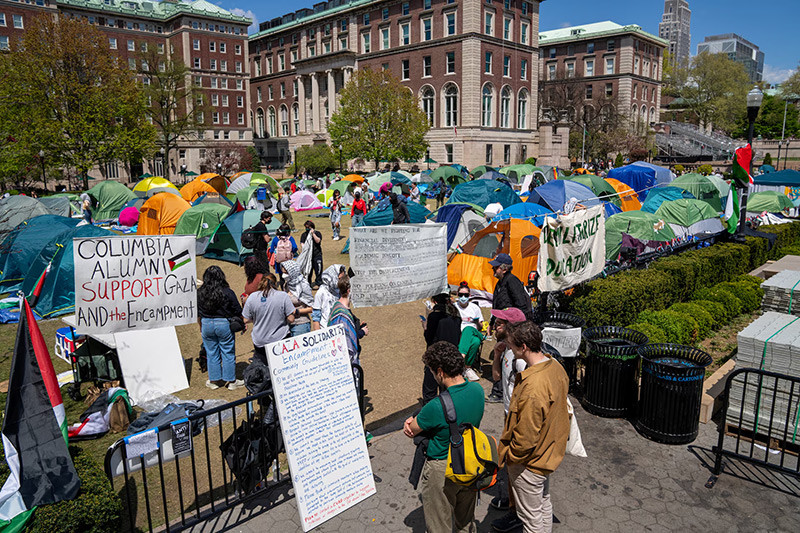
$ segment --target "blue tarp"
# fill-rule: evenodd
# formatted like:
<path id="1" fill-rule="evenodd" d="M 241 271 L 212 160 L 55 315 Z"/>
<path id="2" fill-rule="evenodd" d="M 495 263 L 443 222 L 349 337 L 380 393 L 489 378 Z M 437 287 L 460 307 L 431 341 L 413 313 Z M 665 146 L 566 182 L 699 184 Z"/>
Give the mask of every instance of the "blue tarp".
<path id="1" fill-rule="evenodd" d="M 622 211 L 620 207 L 611 202 L 604 202 L 604 205 L 606 217 L 609 217 L 615 214 L 621 213 Z"/>
<path id="2" fill-rule="evenodd" d="M 554 212 L 562 210 L 564 204 L 572 198 L 577 198 L 580 203 L 587 207 L 591 207 L 602 203 L 590 188 L 579 183 L 567 180 L 555 180 L 535 188 L 529 195 L 527 202 L 531 203 L 535 203 L 547 208 Z"/>
<path id="3" fill-rule="evenodd" d="M 638 193 L 640 201 L 644 202 L 646 198 L 650 188 L 660 184 L 666 185 L 672 181 L 672 176 L 669 169 L 648 163 L 644 162 L 635 162 L 635 163 L 610 170 L 607 177 L 614 179 L 626 184 Z"/>
<path id="4" fill-rule="evenodd" d="M 756 185 L 785 186 L 800 187 L 800 171 L 789 169 L 774 172 L 758 175 L 753 177 L 755 186 Z"/>
<path id="5" fill-rule="evenodd" d="M 662 203 L 683 198 L 694 199 L 694 196 L 689 192 L 677 187 L 665 187 L 652 189 L 644 202 L 642 203 L 641 210 L 646 212 L 655 213 Z"/>
<path id="6" fill-rule="evenodd" d="M 552 210 L 535 203 L 523 202 L 506 208 L 493 218 L 492 221 L 497 221 L 512 218 L 529 220 L 538 227 L 541 227 L 546 216 L 555 216 Z"/>
<path id="7" fill-rule="evenodd" d="M 447 223 L 447 249 L 449 250 L 456 236 L 461 218 L 462 214 L 471 207 L 466 204 L 447 204 L 437 210 L 435 223 Z"/>
<path id="8" fill-rule="evenodd" d="M 447 203 L 471 203 L 483 208 L 492 203 L 499 203 L 505 208 L 521 202 L 520 198 L 508 184 L 494 180 L 486 180 L 480 179 L 456 185 Z"/>

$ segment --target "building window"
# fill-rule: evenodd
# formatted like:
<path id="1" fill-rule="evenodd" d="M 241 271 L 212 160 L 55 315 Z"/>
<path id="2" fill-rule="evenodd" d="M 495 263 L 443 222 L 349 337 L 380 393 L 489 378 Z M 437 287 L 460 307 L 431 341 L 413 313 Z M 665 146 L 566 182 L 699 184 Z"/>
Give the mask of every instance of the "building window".
<path id="1" fill-rule="evenodd" d="M 219 124 L 219 113 L 215 111 L 216 112 L 212 112 L 212 123 L 215 124 Z"/>
<path id="2" fill-rule="evenodd" d="M 445 127 L 456 127 L 458 122 L 458 88 L 454 85 L 451 84 L 446 87 L 444 92 L 445 112 Z"/>
<path id="3" fill-rule="evenodd" d="M 292 63 L 293 63 L 297 62 L 298 58 L 298 51 L 297 49 L 293 49 L 292 51 L 291 49 L 291 59 Z"/>
<path id="4" fill-rule="evenodd" d="M 567 47 L 567 56 L 571 57 L 575 55 L 574 46 L 575 45 L 569 44 Z"/>
<path id="5" fill-rule="evenodd" d="M 520 42 L 523 44 L 528 44 L 528 33 L 529 27 L 528 23 L 524 22 L 522 22 L 520 28 Z"/>
<path id="6" fill-rule="evenodd" d="M 508 10 L 511 9 L 511 0 L 504 0 L 504 9 Z"/>
<path id="7" fill-rule="evenodd" d="M 0 27 L 5 27 L 6 25 L 6 20 L 5 15 L 4 13 L 0 13 Z"/>
<path id="8" fill-rule="evenodd" d="M 423 77 L 430 77 L 431 75 L 431 56 L 424 56 L 423 59 Z"/>
<path id="9" fill-rule="evenodd" d="M 549 58 L 552 59 L 556 57 L 556 47 L 555 49 L 554 47 L 549 49 Z"/>
<path id="10" fill-rule="evenodd" d="M 485 73 L 490 74 L 492 73 L 492 53 L 490 52 L 485 52 Z"/>
<path id="11" fill-rule="evenodd" d="M 296 97 L 298 96 L 298 80 L 293 80 L 293 96 Z"/>
<path id="12" fill-rule="evenodd" d="M 485 165 L 489 165 L 493 164 L 493 146 L 490 144 L 486 144 L 485 151 Z"/>
<path id="13" fill-rule="evenodd" d="M 254 72 L 256 77 L 261 76 L 262 72 L 261 63 L 258 57 L 254 63 Z"/>
<path id="14" fill-rule="evenodd" d="M 503 76 L 506 77 L 510 77 L 510 56 L 504 56 L 503 67 Z"/>
<path id="15" fill-rule="evenodd" d="M 586 60 L 585 63 L 585 75 L 586 77 L 590 77 L 594 75 L 594 60 Z"/>
<path id="16" fill-rule="evenodd" d="M 284 54 L 278 54 L 279 71 L 281 71 L 285 70 L 285 58 Z"/>
<path id="17" fill-rule="evenodd" d="M 219 104 L 219 95 L 215 94 L 212 94 L 211 97 L 211 102 L 212 106 L 218 106 Z"/>
<path id="18" fill-rule="evenodd" d="M 519 94 L 518 101 L 518 106 L 517 129 L 527 129 L 527 111 L 528 95 L 526 90 L 522 90 Z"/>
<path id="19" fill-rule="evenodd" d="M 257 87 L 257 102 L 261 102 L 262 100 L 262 89 L 261 87 Z"/>
<path id="20" fill-rule="evenodd" d="M 455 52 L 446 52 L 446 74 L 455 73 Z"/>
<path id="21" fill-rule="evenodd" d="M 237 44 L 235 46 L 235 54 L 237 55 L 241 55 L 242 51 L 242 49 L 241 45 Z"/>
<path id="22" fill-rule="evenodd" d="M 634 73 L 635 75 L 639 75 L 640 60 L 639 57 L 635 57 L 634 60 Z"/>
<path id="23" fill-rule="evenodd" d="M 614 69 L 615 63 L 614 58 L 606 58 L 605 65 L 605 74 L 614 74 L 614 73 L 615 67 Z"/>
<path id="24" fill-rule="evenodd" d="M 210 41 L 209 44 L 209 51 L 212 52 L 216 52 L 216 42 L 212 41 Z"/>
<path id="25" fill-rule="evenodd" d="M 198 76 L 195 76 L 194 79 L 194 85 L 197 87 L 202 87 L 202 77 Z"/>
<path id="26" fill-rule="evenodd" d="M 264 120 L 264 114 L 263 110 L 259 108 L 257 111 L 257 126 L 256 133 L 259 138 L 264 138 L 265 127 Z"/>
<path id="27" fill-rule="evenodd" d="M 220 63 L 220 70 L 222 71 L 226 71 L 228 70 L 227 65 L 227 60 L 221 60 Z"/>
<path id="28" fill-rule="evenodd" d="M 229 124 L 230 122 L 230 115 L 228 111 L 222 113 L 223 124 Z"/>
<path id="29" fill-rule="evenodd" d="M 245 123 L 245 114 L 241 112 L 237 114 L 237 124 L 242 125 L 246 124 Z M 240 139 L 244 138 L 241 134 L 244 132 L 240 132 Z"/>
<path id="30" fill-rule="evenodd" d="M 435 94 L 432 88 L 427 85 L 423 90 L 421 100 L 423 112 L 424 112 L 428 120 L 430 126 L 433 127 L 434 125 L 434 118 L 435 108 L 434 106 Z"/>
<path id="31" fill-rule="evenodd" d="M 508 18 L 504 18 L 503 27 L 503 40 L 512 40 L 512 19 Z"/>
<path id="32" fill-rule="evenodd" d="M 389 16 L 389 9 L 387 8 L 383 8 L 382 11 L 382 20 L 388 20 Z"/>
<path id="33" fill-rule="evenodd" d="M 135 51 L 135 41 L 133 40 L 128 40 L 127 43 L 127 50 L 130 51 Z"/>
<path id="34" fill-rule="evenodd" d="M 113 50 L 116 50 L 117 48 L 117 39 L 115 38 L 109 38 L 109 48 Z"/>
<path id="35" fill-rule="evenodd" d="M 389 28 L 381 28 L 381 50 L 387 50 L 390 45 L 390 32 Z"/>
<path id="36" fill-rule="evenodd" d="M 404 23 L 400 25 L 402 44 L 405 45 L 410 45 L 410 23 Z"/>
<path id="37" fill-rule="evenodd" d="M 268 100 L 273 100 L 274 94 L 273 86 L 269 84 L 268 89 Z"/>
<path id="38" fill-rule="evenodd" d="M 432 22 L 431 18 L 426 18 L 422 20 L 422 24 L 421 28 L 422 32 L 422 41 L 430 41 L 432 38 Z"/>
<path id="39" fill-rule="evenodd" d="M 588 99 L 592 99 L 593 95 L 593 88 L 591 84 L 589 85 L 587 85 L 585 89 L 585 98 Z"/>
<path id="40" fill-rule="evenodd" d="M 612 97 L 613 95 L 613 83 L 606 83 L 605 86 L 605 93 L 606 97 Z"/>
<path id="41" fill-rule="evenodd" d="M 481 119 L 481 125 L 484 127 L 493 127 L 493 90 L 491 84 L 486 84 L 482 90 Z"/>
<path id="42" fill-rule="evenodd" d="M 607 51 L 609 51 L 610 52 L 615 50 L 615 40 L 613 39 L 609 39 L 607 42 Z"/>
<path id="43" fill-rule="evenodd" d="M 282 99 L 286 97 L 285 84 L 285 82 L 281 82 L 280 85 L 280 95 Z"/>
<path id="44" fill-rule="evenodd" d="M 244 105 L 244 103 L 243 96 L 240 95 L 236 97 L 237 107 L 243 107 Z"/>
<path id="45" fill-rule="evenodd" d="M 446 163 L 452 163 L 454 162 L 453 155 L 453 145 L 451 144 L 445 144 L 446 158 Z"/>
<path id="46" fill-rule="evenodd" d="M 277 125 L 275 109 L 271 107 L 268 110 L 268 126 L 269 136 L 273 137 L 277 136 Z"/>
<path id="47" fill-rule="evenodd" d="M 423 9 L 426 10 L 430 10 L 431 8 L 431 0 L 424 0 L 423 3 Z"/>
<path id="48" fill-rule="evenodd" d="M 339 38 L 339 50 L 347 50 L 348 48 L 347 43 L 347 39 L 346 37 L 343 37 Z"/>
<path id="49" fill-rule="evenodd" d="M 285 137 L 289 137 L 289 116 L 288 109 L 286 105 L 282 105 L 280 109 L 281 131 L 281 136 Z"/>
<path id="50" fill-rule="evenodd" d="M 389 69 L 389 63 L 383 63 L 382 66 L 382 71 L 388 71 Z"/>
<path id="51" fill-rule="evenodd" d="M 236 89 L 238 90 L 242 90 L 243 88 L 243 80 L 236 80 Z"/>
<path id="52" fill-rule="evenodd" d="M 240 61 L 236 61 L 235 64 L 235 72 L 238 73 L 242 73 L 243 67 L 242 62 Z"/>
<path id="53" fill-rule="evenodd" d="M 165 50 L 164 46 L 165 45 L 160 43 L 158 44 L 157 45 L 157 50 L 158 54 L 162 54 L 163 55 Z"/>
<path id="54" fill-rule="evenodd" d="M 566 63 L 566 72 L 567 78 L 574 78 L 575 76 L 575 63 L 573 62 L 570 62 Z"/>
<path id="55" fill-rule="evenodd" d="M 369 13 L 365 13 L 363 16 L 363 25 L 368 26 L 370 23 L 370 17 Z"/>
<path id="56" fill-rule="evenodd" d="M 13 16 L 12 14 L 13 23 L 13 27 L 17 29 L 22 29 L 24 28 L 24 24 L 22 15 L 20 15 L 14 14 Z"/>
<path id="57" fill-rule="evenodd" d="M 410 77 L 410 63 L 408 59 L 404 59 L 401 63 L 402 67 L 401 72 L 402 70 L 402 80 L 408 80 Z"/>
<path id="58" fill-rule="evenodd" d="M 523 59 L 521 60 L 520 69 L 520 78 L 523 80 L 527 80 L 528 74 L 528 61 L 527 59 Z"/>
<path id="59" fill-rule="evenodd" d="M 552 64 L 548 65 L 548 79 L 549 81 L 557 79 L 556 78 L 556 66 L 555 64 Z"/>
<path id="60" fill-rule="evenodd" d="M 410 10 L 410 6 L 409 2 L 403 2 L 401 5 L 401 12 L 404 16 L 409 14 Z"/>
<path id="61" fill-rule="evenodd" d="M 201 59 L 199 58 L 193 58 L 193 65 L 195 69 L 200 69 L 201 67 Z"/>
<path id="62" fill-rule="evenodd" d="M 522 2 L 521 11 L 523 15 L 527 15 L 529 11 L 529 3 L 524 1 Z"/>
<path id="63" fill-rule="evenodd" d="M 594 53 L 594 48 L 595 46 L 593 42 L 589 42 L 586 46 L 586 52 L 587 54 L 591 54 Z"/>
<path id="64" fill-rule="evenodd" d="M 299 107 L 296 102 L 292 107 L 293 129 L 296 136 L 299 133 L 300 129 L 299 111 Z"/>
<path id="65" fill-rule="evenodd" d="M 493 20 L 494 16 L 493 13 L 486 12 L 484 22 L 484 33 L 487 35 L 493 35 Z"/>
<path id="66" fill-rule="evenodd" d="M 362 53 L 369 53 L 370 51 L 370 33 L 363 33 L 362 36 Z"/>
<path id="67" fill-rule="evenodd" d="M 504 164 L 506 165 L 510 165 L 511 161 L 511 145 L 507 144 L 505 145 L 504 146 Z"/>
<path id="68" fill-rule="evenodd" d="M 446 35 L 450 36 L 456 34 L 456 14 L 452 12 L 445 15 L 446 29 Z"/>
<path id="69" fill-rule="evenodd" d="M 510 128 L 511 98 L 511 92 L 510 88 L 506 86 L 503 89 L 501 93 L 500 112 L 500 128 Z"/>
<path id="70" fill-rule="evenodd" d="M 210 84 L 211 88 L 218 88 L 218 78 L 214 77 L 211 78 L 211 82 Z"/>
<path id="71" fill-rule="evenodd" d="M 342 32 L 346 32 L 348 27 L 348 19 L 344 18 L 345 19 L 341 19 L 340 24 L 340 31 Z"/>
<path id="72" fill-rule="evenodd" d="M 216 70 L 217 68 L 217 62 L 215 59 L 211 59 L 210 62 L 210 70 Z"/>
<path id="73" fill-rule="evenodd" d="M 315 57 L 316 55 L 316 49 L 315 45 L 309 45 L 308 49 L 309 55 L 309 57 Z"/>
<path id="74" fill-rule="evenodd" d="M 226 43 L 222 42 L 221 42 L 219 46 L 220 53 L 226 53 Z"/>

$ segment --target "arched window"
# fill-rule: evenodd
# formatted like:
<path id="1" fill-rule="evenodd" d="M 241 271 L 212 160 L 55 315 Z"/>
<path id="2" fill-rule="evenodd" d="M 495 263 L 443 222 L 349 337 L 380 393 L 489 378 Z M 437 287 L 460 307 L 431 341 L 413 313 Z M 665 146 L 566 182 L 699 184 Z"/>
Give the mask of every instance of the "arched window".
<path id="1" fill-rule="evenodd" d="M 651 107 L 649 113 L 649 123 L 653 123 L 656 122 L 656 117 L 655 108 L 653 107 Z"/>
<path id="2" fill-rule="evenodd" d="M 268 131 L 270 137 L 276 137 L 277 135 L 276 113 L 274 108 L 270 107 L 268 110 Z"/>
<path id="3" fill-rule="evenodd" d="M 647 109 L 645 105 L 641 105 L 641 121 L 645 126 L 647 123 Z"/>
<path id="4" fill-rule="evenodd" d="M 518 129 L 527 129 L 527 114 L 528 94 L 526 90 L 522 90 L 519 94 L 518 101 L 518 110 L 517 125 Z"/>
<path id="5" fill-rule="evenodd" d="M 639 122 L 638 117 L 638 109 L 636 104 L 633 104 L 631 110 L 631 120 L 634 124 Z"/>
<path id="6" fill-rule="evenodd" d="M 280 114 L 281 136 L 284 137 L 289 137 L 289 118 L 288 109 L 286 105 L 281 105 L 280 110 Z"/>
<path id="7" fill-rule="evenodd" d="M 430 86 L 426 86 L 422 91 L 421 100 L 422 108 L 425 114 L 428 119 L 430 126 L 433 127 L 434 125 L 435 108 L 434 107 L 435 95 L 434 91 Z"/>
<path id="8" fill-rule="evenodd" d="M 510 128 L 511 100 L 511 89 L 507 86 L 503 88 L 501 93 L 500 114 L 500 128 Z"/>
<path id="9" fill-rule="evenodd" d="M 451 84 L 444 89 L 445 113 L 445 127 L 455 127 L 458 123 L 458 89 L 455 85 Z"/>
<path id="10" fill-rule="evenodd" d="M 493 126 L 493 90 L 491 84 L 486 84 L 482 91 L 482 97 L 481 114 L 482 118 L 481 123 L 483 127 L 489 127 Z"/>
<path id="11" fill-rule="evenodd" d="M 259 138 L 264 138 L 265 127 L 264 120 L 264 114 L 263 109 L 259 108 L 257 111 L 257 127 L 256 131 Z"/>
<path id="12" fill-rule="evenodd" d="M 298 104 L 294 103 L 292 107 L 293 129 L 295 135 L 298 135 L 300 131 L 299 108 Z"/>

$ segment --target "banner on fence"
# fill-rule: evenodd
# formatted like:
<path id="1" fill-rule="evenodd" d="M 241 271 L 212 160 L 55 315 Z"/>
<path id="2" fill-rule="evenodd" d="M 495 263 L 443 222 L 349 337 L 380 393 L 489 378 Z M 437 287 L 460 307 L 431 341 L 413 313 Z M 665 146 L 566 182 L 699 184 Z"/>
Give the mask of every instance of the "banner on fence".
<path id="1" fill-rule="evenodd" d="M 308 531 L 372 495 L 376 492 L 343 326 L 338 325 L 270 344 L 266 348 L 274 392 L 300 517 L 304 531 Z"/>
<path id="2" fill-rule="evenodd" d="M 350 247 L 351 267 L 355 273 L 351 283 L 351 301 L 355 307 L 369 307 L 408 302 L 430 297 L 448 290 L 447 277 L 447 224 L 408 224 L 386 226 L 350 228 Z"/>
<path id="3" fill-rule="evenodd" d="M 158 236 L 128 236 L 93 238 L 76 238 L 73 242 L 76 321 L 76 328 L 82 333 L 109 333 L 160 328 L 193 323 L 197 320 L 196 289 L 195 236 L 162 235 Z"/>
<path id="4" fill-rule="evenodd" d="M 558 328 L 546 327 L 542 329 L 542 341 L 554 347 L 558 350 L 560 355 L 565 358 L 576 357 L 580 347 L 582 330 L 581 328 Z"/>
<path id="5" fill-rule="evenodd" d="M 576 210 L 569 214 L 546 218 L 540 233 L 540 249 L 538 258 L 539 288 L 543 291 L 556 291 L 566 289 L 591 278 L 602 272 L 605 265 L 605 220 L 603 206 L 596 206 L 589 209 Z"/>

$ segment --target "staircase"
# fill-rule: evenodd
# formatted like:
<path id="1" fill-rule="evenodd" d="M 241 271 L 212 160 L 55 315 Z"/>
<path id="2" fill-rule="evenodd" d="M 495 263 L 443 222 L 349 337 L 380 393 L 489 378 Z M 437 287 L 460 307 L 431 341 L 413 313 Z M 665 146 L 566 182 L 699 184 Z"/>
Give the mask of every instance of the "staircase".
<path id="1" fill-rule="evenodd" d="M 708 159 L 720 160 L 729 159 L 739 143 L 733 139 L 719 133 L 707 132 L 691 124 L 676 122 L 665 122 L 664 126 L 669 129 L 669 133 L 657 133 L 655 141 L 661 155 L 669 157 L 700 157 Z"/>

